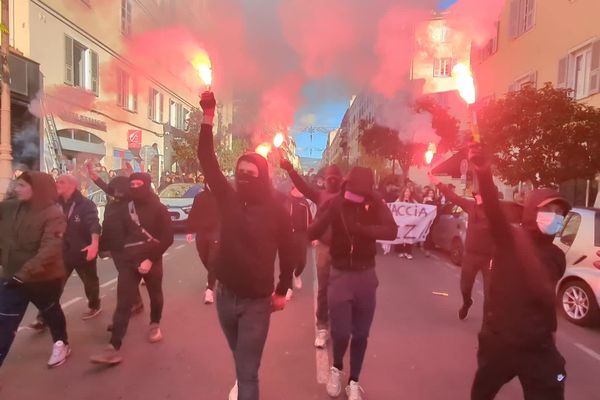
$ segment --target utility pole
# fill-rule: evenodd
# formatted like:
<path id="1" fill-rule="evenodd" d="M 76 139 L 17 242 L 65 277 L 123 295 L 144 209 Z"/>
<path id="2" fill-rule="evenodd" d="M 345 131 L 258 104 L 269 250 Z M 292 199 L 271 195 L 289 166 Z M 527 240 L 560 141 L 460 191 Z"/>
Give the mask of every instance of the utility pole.
<path id="1" fill-rule="evenodd" d="M 9 0 L 1 0 L 1 35 L 0 58 L 1 77 L 0 118 L 0 199 L 3 199 L 7 190 L 12 175 L 11 136 L 11 104 L 10 75 L 8 60 L 9 54 Z"/>

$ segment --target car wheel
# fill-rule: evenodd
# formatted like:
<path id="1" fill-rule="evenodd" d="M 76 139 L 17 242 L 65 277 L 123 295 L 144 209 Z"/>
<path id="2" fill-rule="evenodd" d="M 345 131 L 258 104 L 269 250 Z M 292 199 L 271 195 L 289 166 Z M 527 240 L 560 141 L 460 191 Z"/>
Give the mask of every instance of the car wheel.
<path id="1" fill-rule="evenodd" d="M 450 250 L 450 258 L 453 263 L 458 266 L 460 266 L 462 262 L 463 254 L 464 251 L 462 243 L 460 239 L 458 238 L 454 238 L 451 245 Z"/>
<path id="2" fill-rule="evenodd" d="M 566 319 L 575 324 L 582 326 L 589 326 L 596 323 L 600 311 L 593 292 L 585 282 L 578 280 L 573 280 L 567 282 L 562 285 L 559 295 L 559 300 L 561 303 L 561 309 Z"/>

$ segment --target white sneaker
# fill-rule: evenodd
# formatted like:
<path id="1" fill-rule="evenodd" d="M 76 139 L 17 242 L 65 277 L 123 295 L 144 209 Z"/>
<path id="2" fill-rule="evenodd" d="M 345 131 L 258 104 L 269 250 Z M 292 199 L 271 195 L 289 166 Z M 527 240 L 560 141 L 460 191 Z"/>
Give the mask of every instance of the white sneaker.
<path id="1" fill-rule="evenodd" d="M 326 329 L 319 329 L 317 332 L 315 340 L 314 345 L 317 348 L 324 349 L 328 340 L 329 337 L 328 332 Z"/>
<path id="2" fill-rule="evenodd" d="M 296 277 L 294 274 L 293 281 L 293 286 L 297 289 L 302 289 L 303 284 L 302 280 L 300 276 Z"/>
<path id="3" fill-rule="evenodd" d="M 413 258 L 414 257 L 410 254 L 406 254 L 405 256 L 408 260 L 412 260 Z"/>
<path id="4" fill-rule="evenodd" d="M 406 254 L 404 253 L 399 253 L 398 256 L 400 258 L 405 258 L 406 256 Z"/>
<path id="5" fill-rule="evenodd" d="M 342 390 L 342 385 L 341 381 L 342 377 L 342 373 L 343 372 L 332 366 L 330 372 L 329 378 L 326 386 L 327 392 L 329 396 L 334 398 L 339 396 Z"/>
<path id="6" fill-rule="evenodd" d="M 356 382 L 351 380 L 349 384 L 347 385 L 345 389 L 348 400 L 361 400 L 363 399 L 362 394 L 364 391 L 360 385 Z"/>
<path id="7" fill-rule="evenodd" d="M 237 379 L 234 385 L 230 391 L 228 398 L 230 400 L 238 400 L 238 386 Z"/>
<path id="8" fill-rule="evenodd" d="M 204 304 L 210 305 L 208 304 L 213 304 L 215 300 L 214 297 L 214 291 L 210 289 L 206 289 L 205 294 L 204 300 Z"/>
<path id="9" fill-rule="evenodd" d="M 71 349 L 69 345 L 64 343 L 63 341 L 59 340 L 53 346 L 52 353 L 48 361 L 48 367 L 51 368 L 57 367 L 63 364 L 66 360 L 66 358 L 71 354 Z"/>
<path id="10" fill-rule="evenodd" d="M 288 289 L 285 298 L 286 296 L 286 300 L 289 301 L 292 299 L 293 295 L 293 291 L 292 289 Z"/>

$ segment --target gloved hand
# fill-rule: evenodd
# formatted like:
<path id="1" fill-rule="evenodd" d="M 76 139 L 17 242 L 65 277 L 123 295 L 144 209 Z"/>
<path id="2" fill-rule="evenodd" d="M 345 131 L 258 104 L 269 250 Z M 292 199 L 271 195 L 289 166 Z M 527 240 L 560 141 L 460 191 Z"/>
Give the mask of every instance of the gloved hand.
<path id="1" fill-rule="evenodd" d="M 22 286 L 24 282 L 19 278 L 15 276 L 12 277 L 12 278 L 4 283 L 4 286 L 7 288 L 17 288 Z"/>
<path id="2" fill-rule="evenodd" d="M 210 91 L 205 91 L 207 92 L 202 93 L 200 101 L 200 106 L 202 109 L 204 116 L 209 117 L 214 117 L 215 113 L 216 105 L 216 100 L 214 96 L 214 93 Z"/>
<path id="3" fill-rule="evenodd" d="M 280 161 L 280 168 L 282 168 L 284 170 L 289 172 L 293 170 L 294 168 L 291 162 L 288 160 L 284 158 L 281 158 Z"/>

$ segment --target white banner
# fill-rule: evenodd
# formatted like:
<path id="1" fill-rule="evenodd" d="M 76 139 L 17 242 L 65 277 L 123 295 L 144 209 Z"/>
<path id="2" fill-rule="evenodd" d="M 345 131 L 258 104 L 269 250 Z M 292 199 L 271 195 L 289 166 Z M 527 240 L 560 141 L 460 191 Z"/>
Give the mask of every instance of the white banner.
<path id="1" fill-rule="evenodd" d="M 398 226 L 398 232 L 396 240 L 392 241 L 379 241 L 379 243 L 386 244 L 412 244 L 422 242 L 426 239 L 437 213 L 437 206 L 415 203 L 411 203 L 395 202 L 387 204 Z"/>

